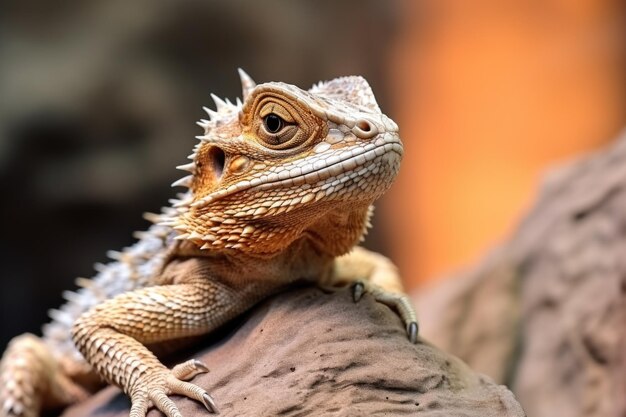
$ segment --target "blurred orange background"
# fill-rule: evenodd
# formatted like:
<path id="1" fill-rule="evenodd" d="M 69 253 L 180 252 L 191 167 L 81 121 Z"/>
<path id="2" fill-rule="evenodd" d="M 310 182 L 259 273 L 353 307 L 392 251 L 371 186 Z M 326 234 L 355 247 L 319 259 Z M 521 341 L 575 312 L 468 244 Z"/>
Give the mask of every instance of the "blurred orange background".
<path id="1" fill-rule="evenodd" d="M 386 210 L 394 214 L 384 218 L 393 240 L 393 255 L 410 287 L 450 272 L 479 259 L 480 255 L 506 236 L 532 201 L 542 174 L 547 168 L 611 140 L 626 123 L 625 2 L 602 0 L 563 1 L 433 0 L 420 2 L 406 1 L 402 29 L 394 48 L 390 71 L 394 112 L 405 142 L 406 155 L 398 182 L 390 193 Z"/>

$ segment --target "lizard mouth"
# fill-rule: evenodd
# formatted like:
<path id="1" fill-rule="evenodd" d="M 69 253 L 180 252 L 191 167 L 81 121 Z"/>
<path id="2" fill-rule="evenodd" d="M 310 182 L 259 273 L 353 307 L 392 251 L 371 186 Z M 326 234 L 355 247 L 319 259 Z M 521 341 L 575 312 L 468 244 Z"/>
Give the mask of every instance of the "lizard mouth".
<path id="1" fill-rule="evenodd" d="M 348 172 L 355 172 L 359 168 L 390 153 L 394 153 L 401 157 L 403 153 L 403 147 L 398 138 L 391 140 L 381 140 L 351 150 L 347 150 L 331 155 L 324 159 L 320 158 L 313 163 L 302 166 L 295 166 L 289 170 L 285 169 L 279 173 L 272 174 L 238 182 L 225 189 L 214 192 L 191 204 L 191 208 L 200 208 L 220 199 L 224 198 L 235 193 L 251 189 L 258 190 L 264 190 L 308 184 L 314 184 L 332 177 L 337 177 Z"/>

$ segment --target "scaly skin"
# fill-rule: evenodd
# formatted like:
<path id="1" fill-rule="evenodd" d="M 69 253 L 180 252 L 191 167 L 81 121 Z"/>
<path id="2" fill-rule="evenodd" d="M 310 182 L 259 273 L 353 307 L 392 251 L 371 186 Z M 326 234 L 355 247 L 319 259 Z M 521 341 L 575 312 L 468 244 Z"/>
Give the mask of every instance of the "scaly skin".
<path id="1" fill-rule="evenodd" d="M 4 417 L 37 417 L 41 409 L 78 402 L 97 387 L 97 375 L 124 390 L 132 399 L 131 417 L 144 417 L 149 407 L 154 406 L 170 417 L 181 416 L 169 395 L 182 394 L 203 403 L 210 412 L 218 412 L 214 400 L 202 388 L 186 381 L 207 370 L 203 364 L 192 360 L 168 370 L 145 345 L 154 346 L 185 337 L 206 334 L 255 305 L 259 301 L 297 281 L 311 282 L 325 288 L 352 284 L 356 302 L 366 290 L 379 301 L 398 311 L 413 343 L 417 336 L 417 320 L 392 263 L 382 256 L 354 246 L 364 237 L 371 214 L 371 204 L 387 190 L 398 172 L 402 151 L 397 125 L 381 112 L 366 81 L 360 77 L 346 77 L 319 84 L 307 92 L 289 84 L 271 82 L 257 86 L 242 70 L 243 103 L 231 104 L 214 96 L 217 110 L 206 109 L 211 119 L 199 123 L 205 130 L 187 165 L 178 167 L 191 174 L 173 184 L 190 189 L 159 214 L 146 215 L 154 224 L 148 231 L 137 233 L 138 242 L 122 252 L 110 252 L 114 262 L 96 266 L 98 273 L 92 280 L 78 279 L 79 291 L 65 293 L 68 302 L 58 310 L 51 311 L 52 322 L 44 326 L 42 339 L 28 334 L 13 339 L 0 364 L 0 414 Z"/>

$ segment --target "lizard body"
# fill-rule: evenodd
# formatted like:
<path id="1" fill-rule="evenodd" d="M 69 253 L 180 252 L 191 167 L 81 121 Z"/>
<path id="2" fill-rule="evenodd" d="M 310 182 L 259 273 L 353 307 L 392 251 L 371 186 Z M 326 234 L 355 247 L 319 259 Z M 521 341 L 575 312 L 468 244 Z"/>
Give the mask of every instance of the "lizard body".
<path id="1" fill-rule="evenodd" d="M 52 321 L 43 327 L 43 338 L 25 334 L 12 340 L 0 363 L 0 416 L 5 417 L 37 417 L 41 409 L 77 402 L 97 386 L 98 376 L 124 390 L 132 400 L 131 417 L 143 417 L 152 405 L 170 417 L 181 417 L 169 394 L 181 394 L 199 401 L 210 411 L 218 412 L 212 397 L 201 388 L 186 381 L 207 370 L 201 363 L 191 360 L 168 370 L 146 346 L 157 347 L 170 341 L 208 333 L 269 296 L 299 280 L 328 287 L 353 283 L 355 301 L 367 290 L 379 301 L 397 310 L 414 342 L 417 331 L 416 316 L 401 287 L 395 268 L 386 258 L 354 246 L 362 239 L 370 222 L 371 204 L 387 190 L 398 172 L 402 151 L 397 125 L 380 111 L 369 85 L 362 77 L 345 77 L 318 84 L 307 91 L 288 84 L 274 82 L 257 85 L 240 69 L 244 102 L 230 103 L 213 96 L 217 110 L 206 109 L 211 119 L 199 122 L 204 131 L 191 156 L 191 163 L 177 167 L 191 174 L 172 184 L 189 188 L 159 214 L 146 215 L 154 224 L 146 231 L 137 233 L 138 242 L 121 252 L 110 252 L 113 262 L 97 266 L 98 273 L 92 280 L 78 279 L 79 291 L 63 293 L 68 303 L 50 313 Z"/>

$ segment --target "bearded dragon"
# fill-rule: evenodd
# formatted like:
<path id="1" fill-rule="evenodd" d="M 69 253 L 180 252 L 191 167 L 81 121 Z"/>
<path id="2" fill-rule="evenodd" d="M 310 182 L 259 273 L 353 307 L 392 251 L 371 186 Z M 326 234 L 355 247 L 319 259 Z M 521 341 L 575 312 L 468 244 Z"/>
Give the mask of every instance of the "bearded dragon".
<path id="1" fill-rule="evenodd" d="M 111 252 L 112 263 L 95 266 L 98 272 L 92 280 L 78 278 L 78 291 L 63 293 L 68 303 L 50 313 L 52 321 L 43 327 L 43 337 L 25 334 L 12 339 L 0 364 L 0 416 L 37 417 L 42 409 L 70 404 L 83 398 L 98 385 L 98 377 L 121 388 L 132 399 L 130 417 L 144 417 L 150 407 L 156 407 L 169 417 L 182 417 L 169 395 L 179 394 L 201 402 L 210 412 L 217 412 L 215 401 L 204 389 L 187 381 L 208 368 L 195 359 L 167 369 L 153 352 L 162 344 L 211 332 L 264 299 L 296 282 L 311 282 L 325 288 L 352 284 L 355 302 L 366 292 L 398 312 L 413 343 L 417 337 L 416 315 L 401 285 L 396 269 L 387 258 L 356 246 L 368 229 L 373 202 L 389 188 L 397 174 L 403 151 L 396 123 L 382 113 L 366 80 L 356 75 L 319 83 L 307 91 L 286 83 L 272 82 L 257 85 L 240 69 L 244 101 L 229 102 L 212 95 L 217 109 L 206 109 L 210 119 L 198 122 L 204 130 L 187 163 L 178 167 L 190 174 L 172 184 L 189 188 L 158 214 L 145 215 L 153 224 L 147 231 L 135 233 L 139 241 L 120 252 Z"/>

